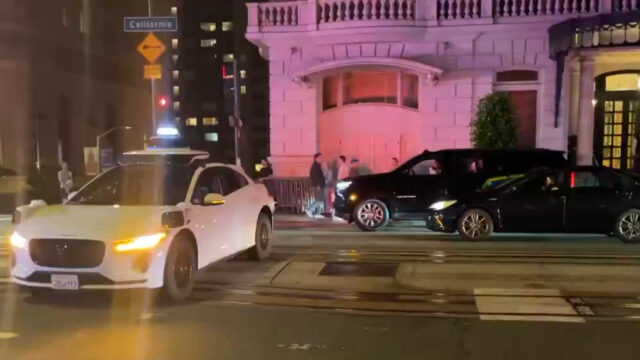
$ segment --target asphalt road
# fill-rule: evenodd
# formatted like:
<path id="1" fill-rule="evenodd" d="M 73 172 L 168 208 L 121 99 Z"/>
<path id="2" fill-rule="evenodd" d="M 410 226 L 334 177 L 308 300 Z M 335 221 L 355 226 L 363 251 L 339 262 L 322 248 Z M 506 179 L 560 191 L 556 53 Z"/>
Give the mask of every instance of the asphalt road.
<path id="1" fill-rule="evenodd" d="M 541 236 L 507 235 L 487 243 L 470 243 L 412 228 L 397 227 L 385 233 L 365 234 L 345 225 L 312 224 L 281 224 L 275 253 L 271 261 L 256 264 L 240 256 L 201 273 L 193 299 L 179 306 L 168 306 L 152 301 L 146 293 L 70 294 L 39 300 L 7 283 L 6 270 L 0 270 L 0 359 L 367 359 L 603 359 L 640 359 L 640 346 L 637 340 L 640 327 L 640 301 L 634 288 L 636 267 L 640 268 L 640 247 L 624 245 L 606 237 L 545 235 Z M 8 224 L 0 222 L 0 238 L 9 231 Z"/>

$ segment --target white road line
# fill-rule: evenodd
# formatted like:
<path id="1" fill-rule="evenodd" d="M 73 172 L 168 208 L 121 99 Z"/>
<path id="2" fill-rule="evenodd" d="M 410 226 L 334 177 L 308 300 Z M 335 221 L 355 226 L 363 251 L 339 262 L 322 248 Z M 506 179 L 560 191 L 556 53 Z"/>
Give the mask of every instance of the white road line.
<path id="1" fill-rule="evenodd" d="M 482 320 L 505 321 L 528 321 L 561 322 L 583 323 L 587 321 L 578 314 L 570 303 L 560 296 L 560 291 L 556 289 L 474 289 L 476 306 Z"/>

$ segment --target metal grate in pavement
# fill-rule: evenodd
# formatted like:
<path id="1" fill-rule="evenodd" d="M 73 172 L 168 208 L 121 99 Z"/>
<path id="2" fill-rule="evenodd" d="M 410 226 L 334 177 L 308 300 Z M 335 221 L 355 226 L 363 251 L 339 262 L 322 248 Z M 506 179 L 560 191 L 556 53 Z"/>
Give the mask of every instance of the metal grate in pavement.
<path id="1" fill-rule="evenodd" d="M 394 264 L 372 263 L 357 263 L 335 262 L 327 262 L 318 275 L 323 276 L 343 276 L 366 277 L 394 277 L 398 266 Z"/>

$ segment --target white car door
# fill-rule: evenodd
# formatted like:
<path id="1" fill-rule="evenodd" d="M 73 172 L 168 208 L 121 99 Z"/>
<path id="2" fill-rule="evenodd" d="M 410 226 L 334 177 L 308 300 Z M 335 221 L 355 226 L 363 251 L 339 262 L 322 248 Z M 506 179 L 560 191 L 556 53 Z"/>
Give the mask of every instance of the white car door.
<path id="1" fill-rule="evenodd" d="M 189 228 L 194 232 L 198 245 L 198 262 L 201 267 L 232 254 L 234 250 L 232 231 L 233 227 L 233 202 L 225 198 L 225 203 L 217 205 L 203 205 L 204 196 L 210 193 L 218 193 L 224 195 L 224 191 L 222 185 L 224 173 L 221 166 L 215 166 L 204 169 L 198 176 L 186 213 Z"/>
<path id="2" fill-rule="evenodd" d="M 226 205 L 230 205 L 227 209 L 232 216 L 230 220 L 233 227 L 231 234 L 234 252 L 238 252 L 244 250 L 253 245 L 255 236 L 255 227 L 258 210 L 255 210 L 253 206 L 256 202 L 251 191 L 248 180 L 237 171 L 229 167 L 225 167 L 222 182 L 225 197 Z"/>

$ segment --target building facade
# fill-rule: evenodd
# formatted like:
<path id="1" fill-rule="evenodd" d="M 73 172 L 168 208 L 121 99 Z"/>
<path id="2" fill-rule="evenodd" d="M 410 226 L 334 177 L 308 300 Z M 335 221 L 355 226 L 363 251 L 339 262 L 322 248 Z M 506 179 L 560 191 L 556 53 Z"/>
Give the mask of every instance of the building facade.
<path id="1" fill-rule="evenodd" d="M 240 129 L 239 147 L 242 163 L 249 172 L 259 159 L 268 155 L 268 103 L 268 64 L 260 55 L 257 49 L 244 36 L 247 25 L 247 8 L 244 1 L 210 0 L 180 0 L 171 12 L 179 17 L 180 31 L 171 41 L 170 52 L 171 70 L 164 84 L 171 98 L 171 114 L 180 131 L 192 148 L 209 151 L 212 158 L 218 161 L 235 162 L 235 134 L 228 117 L 234 113 L 234 87 L 237 80 L 240 116 L 244 125 Z"/>
<path id="2" fill-rule="evenodd" d="M 425 150 L 472 147 L 471 128 L 480 99 L 496 90 L 509 93 L 519 122 L 518 147 L 567 150 L 570 136 L 577 138 L 577 159 L 584 165 L 595 159 L 607 166 L 630 168 L 634 162 L 636 139 L 635 114 L 639 89 L 640 51 L 638 47 L 638 0 L 299 0 L 249 4 L 247 37 L 269 61 L 271 156 L 277 176 L 307 176 L 313 153 L 320 152 L 331 158 L 342 155 L 359 159 L 375 171 L 389 171 L 393 157 L 405 160 Z M 622 15 L 628 16 L 622 20 L 614 18 Z"/>

